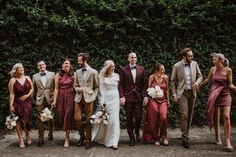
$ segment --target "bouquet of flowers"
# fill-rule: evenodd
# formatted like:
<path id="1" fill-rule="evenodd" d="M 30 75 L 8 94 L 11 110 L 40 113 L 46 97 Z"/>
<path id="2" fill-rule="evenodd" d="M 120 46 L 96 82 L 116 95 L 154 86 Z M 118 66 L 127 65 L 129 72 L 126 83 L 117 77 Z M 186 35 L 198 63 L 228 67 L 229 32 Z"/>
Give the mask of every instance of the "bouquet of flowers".
<path id="1" fill-rule="evenodd" d="M 109 115 L 107 111 L 106 110 L 105 105 L 106 104 L 102 105 L 100 109 L 94 114 L 90 117 L 90 123 L 93 124 L 99 124 L 103 123 L 104 124 L 108 124 Z"/>
<path id="2" fill-rule="evenodd" d="M 49 120 L 53 119 L 53 115 L 51 110 L 50 110 L 46 107 L 40 114 L 40 120 L 43 122 L 49 121 Z"/>
<path id="3" fill-rule="evenodd" d="M 156 85 L 158 86 L 148 88 L 147 91 L 149 96 L 151 96 L 151 98 L 159 98 L 163 97 L 164 93 L 162 89 L 161 90 L 160 86 Z"/>
<path id="4" fill-rule="evenodd" d="M 10 114 L 10 115 L 6 117 L 6 120 L 5 125 L 6 125 L 8 129 L 13 129 L 16 125 L 16 121 L 18 120 L 18 116 L 17 116 L 13 113 Z"/>

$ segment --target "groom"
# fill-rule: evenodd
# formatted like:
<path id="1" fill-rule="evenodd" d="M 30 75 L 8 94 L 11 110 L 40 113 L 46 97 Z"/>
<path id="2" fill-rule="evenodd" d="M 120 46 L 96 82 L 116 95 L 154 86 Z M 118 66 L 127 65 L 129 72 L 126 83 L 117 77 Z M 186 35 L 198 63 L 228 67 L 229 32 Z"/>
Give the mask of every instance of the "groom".
<path id="1" fill-rule="evenodd" d="M 147 84 L 146 73 L 144 67 L 141 66 L 136 64 L 137 60 L 137 56 L 134 52 L 130 52 L 128 56 L 128 58 L 129 64 L 125 66 L 120 69 L 120 78 L 119 87 L 120 101 L 122 105 L 124 105 L 126 116 L 126 125 L 128 134 L 130 139 L 130 143 L 129 144 L 130 146 L 134 146 L 136 142 L 140 142 L 141 140 L 140 133 L 139 135 L 139 130 L 142 118 L 142 111 L 143 105 L 142 107 L 143 102 L 147 103 L 148 99 L 146 97 L 144 98 L 145 92 L 146 94 Z M 136 138 L 134 135 L 134 127 L 133 118 L 135 118 L 135 132 Z"/>
<path id="2" fill-rule="evenodd" d="M 90 56 L 86 53 L 79 53 L 78 58 L 78 62 L 77 62 L 80 68 L 80 69 L 76 71 L 76 78 L 74 84 L 74 88 L 76 92 L 75 100 L 75 116 L 76 126 L 78 130 L 80 135 L 80 139 L 77 144 L 77 146 L 81 146 L 84 145 L 84 140 L 86 140 L 86 149 L 90 149 L 91 147 L 91 137 L 92 139 L 91 130 L 90 117 L 91 117 L 93 109 L 93 102 L 96 98 L 98 94 L 98 75 L 97 71 L 90 67 L 87 62 L 89 57 Z M 83 112 L 85 109 L 86 117 L 86 124 L 85 129 L 86 135 L 85 137 L 84 128 L 82 122 L 82 118 Z"/>

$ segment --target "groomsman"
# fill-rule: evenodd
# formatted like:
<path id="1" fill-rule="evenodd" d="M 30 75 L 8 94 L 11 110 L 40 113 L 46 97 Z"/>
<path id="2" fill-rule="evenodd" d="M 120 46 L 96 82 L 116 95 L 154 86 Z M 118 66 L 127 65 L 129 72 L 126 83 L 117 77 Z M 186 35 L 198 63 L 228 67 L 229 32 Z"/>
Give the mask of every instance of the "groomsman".
<path id="1" fill-rule="evenodd" d="M 46 107 L 50 109 L 52 107 L 51 105 L 53 101 L 54 91 L 54 80 L 55 74 L 52 72 L 46 70 L 46 65 L 44 61 L 39 61 L 37 67 L 38 65 L 38 68 L 39 72 L 33 75 L 33 82 L 35 90 L 35 96 L 36 102 L 35 100 L 37 113 L 38 125 L 38 136 L 39 138 L 37 146 L 39 147 L 43 146 L 44 142 L 44 132 L 45 128 L 44 124 L 46 124 L 40 120 L 40 112 L 46 108 Z M 47 121 L 49 128 L 48 140 L 52 141 L 53 139 L 53 120 Z"/>
<path id="2" fill-rule="evenodd" d="M 141 138 L 139 132 L 140 124 L 141 126 L 142 114 L 143 102 L 147 103 L 148 99 L 146 97 L 144 98 L 147 88 L 147 80 L 146 73 L 144 67 L 141 66 L 136 64 L 137 60 L 137 56 L 134 52 L 130 52 L 128 56 L 128 60 L 129 64 L 125 66 L 120 69 L 120 74 L 119 91 L 121 104 L 125 105 L 124 106 L 125 111 L 126 115 L 126 125 L 128 134 L 130 139 L 130 143 L 129 144 L 130 146 L 134 146 L 136 142 L 140 142 Z M 135 137 L 134 134 L 134 127 L 133 118 L 135 118 Z"/>
<path id="3" fill-rule="evenodd" d="M 89 56 L 87 53 L 79 53 L 78 58 L 78 62 L 77 62 L 80 68 L 80 69 L 76 71 L 76 78 L 74 84 L 74 88 L 76 92 L 75 100 L 75 118 L 76 126 L 78 130 L 80 135 L 80 139 L 77 143 L 77 146 L 81 146 L 84 145 L 84 140 L 86 140 L 86 146 L 85 144 L 86 149 L 90 149 L 91 147 L 91 137 L 92 139 L 91 130 L 90 117 L 91 117 L 93 109 L 93 103 L 95 100 L 98 94 L 98 73 L 95 69 L 91 68 L 88 64 L 88 60 Z M 86 120 L 85 132 L 84 133 L 84 128 L 82 122 L 82 115 L 85 108 Z M 86 131 L 86 135 L 85 137 L 85 133 Z"/>
<path id="4" fill-rule="evenodd" d="M 180 124 L 182 135 L 182 145 L 183 147 L 188 149 L 190 148 L 189 137 L 189 129 L 191 125 L 192 117 L 194 109 L 194 106 L 197 94 L 197 90 L 203 78 L 200 70 L 198 65 L 196 61 L 193 61 L 193 53 L 191 49 L 189 48 L 185 48 L 181 51 L 182 59 L 182 60 L 178 62 L 173 66 L 171 79 L 172 91 L 174 99 L 175 102 L 179 105 L 180 113 L 181 113 L 180 120 Z"/>

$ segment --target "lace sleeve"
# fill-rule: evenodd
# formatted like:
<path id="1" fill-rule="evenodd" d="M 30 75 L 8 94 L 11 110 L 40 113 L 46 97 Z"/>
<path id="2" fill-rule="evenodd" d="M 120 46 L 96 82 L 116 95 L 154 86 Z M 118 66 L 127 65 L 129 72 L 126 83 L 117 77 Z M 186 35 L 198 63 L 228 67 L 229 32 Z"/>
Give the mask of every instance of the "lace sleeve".
<path id="1" fill-rule="evenodd" d="M 105 103 L 104 100 L 104 82 L 103 78 L 99 78 L 99 96 L 98 97 L 99 105 L 103 105 Z"/>

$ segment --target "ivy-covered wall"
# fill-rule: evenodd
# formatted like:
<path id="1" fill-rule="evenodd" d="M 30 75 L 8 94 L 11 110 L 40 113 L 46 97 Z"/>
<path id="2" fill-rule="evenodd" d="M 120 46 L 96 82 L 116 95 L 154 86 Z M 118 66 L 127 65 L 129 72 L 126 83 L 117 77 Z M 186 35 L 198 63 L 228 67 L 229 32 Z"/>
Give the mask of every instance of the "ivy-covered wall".
<path id="1" fill-rule="evenodd" d="M 236 77 L 236 57 L 235 53 L 236 47 L 236 4 L 234 0 L 216 0 L 212 1 L 198 0 L 42 0 L 0 0 L 0 88 L 1 86 L 0 95 L 1 99 L 0 104 L 0 123 L 2 128 L 5 117 L 9 111 L 9 101 L 8 82 L 10 78 L 8 74 L 14 64 L 18 62 L 22 62 L 26 69 L 26 74 L 31 76 L 37 72 L 36 62 L 41 59 L 46 61 L 48 70 L 57 72 L 61 65 L 61 61 L 65 57 L 71 58 L 75 69 L 79 68 L 76 66 L 77 54 L 81 51 L 86 51 L 90 53 L 91 58 L 90 63 L 95 69 L 99 70 L 106 59 L 114 59 L 117 69 L 121 66 L 127 64 L 127 50 L 134 50 L 138 55 L 138 60 L 139 64 L 143 65 L 150 74 L 152 66 L 155 62 L 161 62 L 165 64 L 167 76 L 170 76 L 173 64 L 179 60 L 180 50 L 185 47 L 191 47 L 193 51 L 205 78 L 212 64 L 210 54 L 214 52 L 220 52 L 229 58 L 234 76 Z M 205 104 L 209 87 L 209 85 L 200 91 L 195 107 L 195 112 L 193 124 L 197 126 L 203 126 L 205 123 Z M 169 118 L 170 126 L 174 127 L 178 125 L 178 107 L 172 102 L 169 112 Z M 235 99 L 233 99 L 232 110 L 231 115 L 232 123 L 236 123 L 236 114 Z M 231 95 L 235 98 L 235 93 Z M 236 83 L 235 77 L 233 82 Z"/>

